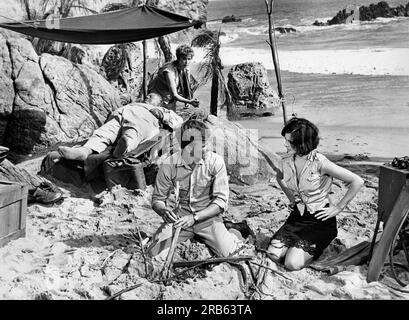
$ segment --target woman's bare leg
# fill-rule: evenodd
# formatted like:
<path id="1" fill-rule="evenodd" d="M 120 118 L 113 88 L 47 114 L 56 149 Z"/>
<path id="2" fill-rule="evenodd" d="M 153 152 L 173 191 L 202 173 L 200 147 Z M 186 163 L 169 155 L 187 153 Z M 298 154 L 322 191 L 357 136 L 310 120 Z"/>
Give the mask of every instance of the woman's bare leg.
<path id="1" fill-rule="evenodd" d="M 284 246 L 286 245 L 280 241 L 276 239 L 272 239 L 274 240 L 271 240 L 270 244 L 267 250 L 268 253 L 267 254 L 269 258 L 275 262 L 279 262 L 280 259 L 284 258 L 288 250 L 288 247 Z"/>
<path id="2" fill-rule="evenodd" d="M 293 247 L 292 247 L 288 249 L 285 259 L 285 267 L 290 270 L 292 271 L 296 271 L 301 269 L 305 267 L 312 262 L 313 258 L 314 257 L 305 251 L 299 248 Z"/>

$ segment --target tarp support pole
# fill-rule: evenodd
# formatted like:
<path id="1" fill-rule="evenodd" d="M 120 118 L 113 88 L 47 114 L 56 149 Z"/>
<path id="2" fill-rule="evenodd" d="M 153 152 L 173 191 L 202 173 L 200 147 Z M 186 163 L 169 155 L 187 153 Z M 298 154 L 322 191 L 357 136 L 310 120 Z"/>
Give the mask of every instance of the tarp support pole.
<path id="1" fill-rule="evenodd" d="M 143 49 L 143 99 L 145 100 L 147 97 L 147 49 L 146 40 L 144 40 L 142 41 Z"/>

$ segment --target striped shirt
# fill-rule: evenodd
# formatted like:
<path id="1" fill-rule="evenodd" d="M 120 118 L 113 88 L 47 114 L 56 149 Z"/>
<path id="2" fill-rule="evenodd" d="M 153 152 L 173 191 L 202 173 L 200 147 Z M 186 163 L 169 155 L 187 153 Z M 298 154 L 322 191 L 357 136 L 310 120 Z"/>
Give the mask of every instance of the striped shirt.
<path id="1" fill-rule="evenodd" d="M 180 152 L 176 153 L 168 158 L 166 162 L 160 166 L 155 185 L 154 191 L 152 197 L 152 204 L 157 201 L 166 202 L 170 193 L 176 186 L 178 181 L 179 187 L 179 204 L 180 208 L 179 213 L 182 216 L 197 212 L 206 208 L 212 204 L 217 204 L 223 211 L 227 209 L 229 194 L 228 176 L 223 158 L 215 153 L 209 151 L 204 158 L 197 163 L 193 170 L 183 159 Z"/>

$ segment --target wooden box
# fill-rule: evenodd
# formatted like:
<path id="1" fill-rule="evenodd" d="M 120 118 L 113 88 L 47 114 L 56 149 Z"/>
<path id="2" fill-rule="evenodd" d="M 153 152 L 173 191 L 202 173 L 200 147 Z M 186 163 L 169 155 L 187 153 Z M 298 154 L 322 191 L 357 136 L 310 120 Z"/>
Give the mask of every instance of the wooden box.
<path id="1" fill-rule="evenodd" d="M 26 217 L 27 205 L 28 188 L 26 185 L 13 182 L 5 181 L 0 181 L 0 247 L 5 246 L 8 242 L 25 236 Z"/>
<path id="2" fill-rule="evenodd" d="M 386 222 L 388 219 L 398 197 L 403 187 L 409 179 L 409 170 L 400 169 L 392 167 L 393 166 L 384 165 L 380 166 L 378 200 L 378 215 L 382 217 L 381 221 Z"/>

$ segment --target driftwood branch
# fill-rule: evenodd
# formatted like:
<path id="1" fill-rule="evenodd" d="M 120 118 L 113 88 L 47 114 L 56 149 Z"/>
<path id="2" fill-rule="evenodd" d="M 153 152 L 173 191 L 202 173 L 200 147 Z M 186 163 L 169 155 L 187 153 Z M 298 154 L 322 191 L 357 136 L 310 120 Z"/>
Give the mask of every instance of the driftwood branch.
<path id="1" fill-rule="evenodd" d="M 277 81 L 278 93 L 280 100 L 283 112 L 284 124 L 288 123 L 287 122 L 287 118 L 286 109 L 284 102 L 284 96 L 282 90 L 281 72 L 280 71 L 279 60 L 276 45 L 274 29 L 274 23 L 272 15 L 273 12 L 274 0 L 265 0 L 266 10 L 267 10 L 269 27 L 268 31 L 269 35 L 269 45 L 271 49 L 272 56 L 274 65 L 274 69 Z"/>
<path id="2" fill-rule="evenodd" d="M 249 261 L 253 259 L 255 257 L 251 256 L 237 256 L 239 257 L 235 257 L 215 258 L 202 260 L 186 261 L 180 262 L 176 262 L 173 264 L 174 268 L 183 267 L 193 267 L 199 265 L 211 264 L 224 263 L 224 262 L 229 263 L 236 263 L 242 261 Z"/>
<path id="3" fill-rule="evenodd" d="M 166 261 L 163 268 L 161 277 L 162 279 L 166 279 L 168 276 L 170 268 L 171 267 L 174 254 L 179 236 L 181 231 L 181 227 L 174 229 L 174 231 L 171 244 Z"/>
<path id="4" fill-rule="evenodd" d="M 251 261 L 250 263 L 260 267 L 263 268 L 264 268 L 288 280 L 293 281 L 295 280 L 291 278 L 278 271 L 271 268 L 265 265 L 259 264 L 255 262 L 253 262 Z"/>
<path id="5" fill-rule="evenodd" d="M 112 300 L 120 296 L 125 293 L 133 290 L 138 288 L 138 287 L 142 286 L 142 283 L 138 283 L 138 284 L 132 286 L 124 289 L 113 295 L 105 299 L 108 300 Z"/>
<path id="6" fill-rule="evenodd" d="M 144 262 L 145 270 L 145 276 L 148 277 L 148 265 L 146 255 L 145 248 L 144 246 L 142 237 L 140 231 L 138 227 L 136 227 L 137 233 L 137 235 L 139 239 L 139 244 L 141 249 Z"/>
<path id="7" fill-rule="evenodd" d="M 109 254 L 103 262 L 100 268 L 100 270 L 104 269 L 105 266 L 108 261 L 116 252 L 120 251 L 120 249 L 116 249 L 116 250 Z"/>

